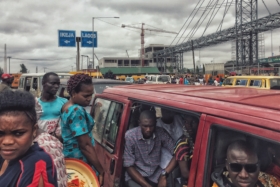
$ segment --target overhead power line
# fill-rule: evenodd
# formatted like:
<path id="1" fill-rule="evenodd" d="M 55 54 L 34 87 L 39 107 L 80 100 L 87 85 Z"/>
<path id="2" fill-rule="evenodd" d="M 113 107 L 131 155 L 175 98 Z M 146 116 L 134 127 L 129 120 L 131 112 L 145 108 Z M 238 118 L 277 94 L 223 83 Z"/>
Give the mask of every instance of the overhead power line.
<path id="1" fill-rule="evenodd" d="M 190 15 L 185 22 L 176 36 L 175 36 L 173 40 L 170 44 L 170 46 L 171 46 L 177 37 L 184 27 L 193 13 L 196 8 L 199 4 L 201 0 L 198 0 L 200 1 L 196 4 L 195 9 L 194 8 Z M 183 34 L 185 33 L 186 29 L 185 30 L 181 36 L 179 39 L 179 41 L 181 37 L 182 39 Z M 178 40 L 177 44 L 179 42 Z"/>
<path id="2" fill-rule="evenodd" d="M 188 28 L 192 22 L 194 18 L 198 12 L 198 9 L 197 9 L 194 15 L 193 14 L 192 18 L 190 14 L 189 18 L 191 18 L 190 22 L 189 23 L 182 34 L 181 35 L 181 36 L 177 42 L 176 45 L 180 42 L 181 38 L 183 38 L 183 36 Z M 203 0 L 201 4 L 200 3 L 200 7 L 201 7 L 205 0 Z M 200 1 L 199 1 L 197 5 L 199 5 Z M 186 39 L 188 36 L 187 34 L 187 36 Z"/>
<path id="3" fill-rule="evenodd" d="M 189 33 L 188 35 L 191 34 L 191 35 L 188 40 L 189 41 L 190 41 L 200 26 L 204 21 L 210 12 L 209 10 L 208 12 L 205 17 L 204 15 L 207 11 L 208 9 L 206 8 L 204 12 L 203 12 L 201 16 L 192 29 Z M 214 1 L 210 0 L 208 4 L 207 3 L 207 7 L 211 6 Z M 203 17 L 205 18 L 202 20 L 202 22 L 200 22 Z M 182 42 L 183 43 L 185 40 Z"/>

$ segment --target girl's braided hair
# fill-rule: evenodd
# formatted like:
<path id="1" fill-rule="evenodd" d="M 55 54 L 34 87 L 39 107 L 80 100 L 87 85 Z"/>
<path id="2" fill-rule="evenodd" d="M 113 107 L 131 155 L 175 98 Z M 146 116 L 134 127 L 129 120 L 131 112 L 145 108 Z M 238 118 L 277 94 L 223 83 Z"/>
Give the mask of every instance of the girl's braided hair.
<path id="1" fill-rule="evenodd" d="M 81 74 L 76 74 L 70 77 L 70 78 L 67 83 L 67 90 L 70 96 L 72 96 L 72 95 L 73 90 L 76 94 L 77 93 L 81 91 L 81 86 L 82 84 L 91 85 L 92 83 L 92 77 L 91 77 L 87 74 L 79 73 Z"/>

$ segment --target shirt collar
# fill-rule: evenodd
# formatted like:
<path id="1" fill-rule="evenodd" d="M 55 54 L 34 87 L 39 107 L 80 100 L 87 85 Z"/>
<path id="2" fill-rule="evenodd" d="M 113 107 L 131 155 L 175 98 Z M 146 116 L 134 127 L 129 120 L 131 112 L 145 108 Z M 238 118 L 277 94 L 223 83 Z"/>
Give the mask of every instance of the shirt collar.
<path id="1" fill-rule="evenodd" d="M 142 140 L 140 139 L 145 140 L 147 139 L 144 139 L 143 135 L 141 131 L 141 127 L 139 126 L 138 125 L 136 135 L 138 140 Z M 155 139 L 156 136 L 154 132 L 153 134 L 153 137 L 151 138 Z"/>

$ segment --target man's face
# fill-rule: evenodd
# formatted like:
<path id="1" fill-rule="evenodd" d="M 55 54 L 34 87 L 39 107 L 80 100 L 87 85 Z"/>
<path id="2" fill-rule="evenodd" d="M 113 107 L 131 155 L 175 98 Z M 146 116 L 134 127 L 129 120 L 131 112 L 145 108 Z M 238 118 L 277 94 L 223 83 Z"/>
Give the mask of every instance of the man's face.
<path id="1" fill-rule="evenodd" d="M 250 169 L 246 169 L 246 167 L 242 167 L 241 171 L 236 171 L 236 166 L 230 165 L 233 164 L 244 164 L 242 165 L 249 164 L 254 164 L 258 163 L 258 159 L 256 155 L 256 154 L 251 153 L 240 150 L 232 150 L 228 153 L 227 158 L 227 162 L 226 166 L 229 172 L 229 175 L 231 179 L 233 184 L 237 187 L 255 187 L 256 183 L 257 182 L 260 169 L 259 170 L 259 165 L 257 165 L 255 172 L 254 169 L 252 170 L 252 166 L 253 168 L 255 167 L 250 165 L 252 171 L 250 171 Z"/>
<path id="2" fill-rule="evenodd" d="M 141 131 L 144 138 L 146 139 L 151 138 L 154 132 L 155 128 L 155 120 L 153 119 L 147 119 L 143 118 L 145 119 L 140 119 L 139 122 L 139 126 L 141 127 Z"/>
<path id="3" fill-rule="evenodd" d="M 52 75 L 51 75 L 46 79 L 48 80 L 44 83 L 43 88 L 44 92 L 45 92 L 51 95 L 55 95 L 57 92 L 60 84 L 60 80 L 58 76 Z"/>

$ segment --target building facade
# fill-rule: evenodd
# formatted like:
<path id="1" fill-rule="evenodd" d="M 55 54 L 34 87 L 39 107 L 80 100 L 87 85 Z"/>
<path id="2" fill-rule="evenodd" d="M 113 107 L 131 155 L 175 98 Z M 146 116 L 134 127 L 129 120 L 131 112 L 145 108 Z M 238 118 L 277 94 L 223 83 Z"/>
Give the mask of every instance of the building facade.
<path id="1" fill-rule="evenodd" d="M 158 71 L 169 73 L 173 73 L 177 72 L 176 64 L 174 60 L 169 57 L 166 58 L 166 62 L 163 62 L 157 61 L 157 59 L 153 57 L 153 53 L 157 51 L 165 49 L 169 47 L 169 46 L 164 45 L 160 44 L 150 44 L 149 46 L 145 47 L 144 67 L 156 67 L 160 70 Z M 101 68 L 114 67 L 142 67 L 140 56 L 140 52 L 138 57 L 103 57 L 103 58 L 99 60 L 99 67 Z"/>

